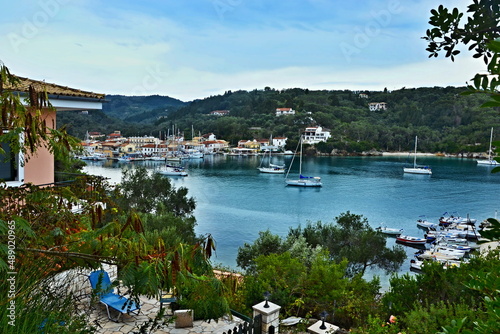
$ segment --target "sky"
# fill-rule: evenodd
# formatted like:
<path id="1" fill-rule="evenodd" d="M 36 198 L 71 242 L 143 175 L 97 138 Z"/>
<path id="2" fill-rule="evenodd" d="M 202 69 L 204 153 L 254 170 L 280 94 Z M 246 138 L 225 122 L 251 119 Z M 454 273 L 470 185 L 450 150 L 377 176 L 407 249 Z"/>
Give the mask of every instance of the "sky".
<path id="1" fill-rule="evenodd" d="M 392 90 L 404 87 L 464 86 L 476 73 L 485 71 L 485 65 L 466 52 L 459 55 L 454 62 L 444 56 L 429 58 L 423 37 L 429 25 L 430 10 L 441 4 L 463 10 L 472 0 L 286 0 L 31 0 L 0 0 L 0 60 L 16 75 L 97 93 L 131 95 L 162 95 L 188 101 L 239 90 L 302 88 L 313 90 L 336 90 L 340 89 L 380 91 L 385 88 Z"/>

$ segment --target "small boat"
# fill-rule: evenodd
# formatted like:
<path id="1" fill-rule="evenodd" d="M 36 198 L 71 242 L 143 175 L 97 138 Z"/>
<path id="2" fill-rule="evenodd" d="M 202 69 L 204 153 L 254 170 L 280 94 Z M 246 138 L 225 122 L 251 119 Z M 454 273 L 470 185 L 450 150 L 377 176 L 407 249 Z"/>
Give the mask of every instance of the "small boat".
<path id="1" fill-rule="evenodd" d="M 299 169 L 299 179 L 288 179 L 288 175 L 293 164 L 293 159 L 295 158 L 295 154 L 293 157 L 288 170 L 285 181 L 287 185 L 291 186 L 308 187 L 322 187 L 321 177 L 303 176 L 302 173 L 302 153 L 303 139 L 301 135 L 299 142 L 300 146 Z"/>
<path id="2" fill-rule="evenodd" d="M 425 217 L 426 216 L 422 216 L 416 221 L 417 226 L 427 230 L 435 230 L 438 228 L 438 224 L 429 222 Z"/>
<path id="3" fill-rule="evenodd" d="M 160 174 L 170 176 L 188 176 L 188 173 L 186 172 L 184 167 L 172 165 L 167 164 L 164 169 L 161 169 L 157 171 Z"/>
<path id="4" fill-rule="evenodd" d="M 101 153 L 94 153 L 90 155 L 85 155 L 81 157 L 81 160 L 100 161 L 102 161 L 107 160 L 107 156 L 105 154 Z"/>
<path id="5" fill-rule="evenodd" d="M 377 227 L 376 230 L 387 235 L 391 235 L 398 236 L 402 234 L 403 233 L 403 229 L 389 228 L 385 226 L 379 226 L 381 227 Z"/>
<path id="6" fill-rule="evenodd" d="M 492 149 L 493 131 L 493 127 L 491 128 L 490 139 L 488 155 L 488 159 L 483 159 L 477 160 L 477 164 L 480 165 L 486 165 L 495 166 L 500 164 L 500 163 L 493 159 L 492 156 Z"/>
<path id="7" fill-rule="evenodd" d="M 431 175 L 432 171 L 430 167 L 426 166 L 417 166 L 416 162 L 417 150 L 417 141 L 418 139 L 416 135 L 415 139 L 414 160 L 413 167 L 404 168 L 404 173 L 417 174 Z"/>
<path id="8" fill-rule="evenodd" d="M 427 241 L 425 238 L 422 238 L 405 235 L 401 235 L 395 238 L 397 242 L 413 245 L 425 245 Z"/>
<path id="9" fill-rule="evenodd" d="M 261 173 L 280 174 L 284 174 L 285 172 L 285 165 L 280 165 L 272 164 L 271 161 L 271 152 L 269 149 L 269 163 L 267 166 L 263 166 L 263 162 L 265 158 L 265 154 L 264 156 L 259 167 L 257 168 Z"/>
<path id="10" fill-rule="evenodd" d="M 460 260 L 463 256 L 453 254 L 449 254 L 440 252 L 435 252 L 431 250 L 426 250 L 421 253 L 417 255 L 416 255 L 418 259 L 423 260 L 452 260 Z"/>

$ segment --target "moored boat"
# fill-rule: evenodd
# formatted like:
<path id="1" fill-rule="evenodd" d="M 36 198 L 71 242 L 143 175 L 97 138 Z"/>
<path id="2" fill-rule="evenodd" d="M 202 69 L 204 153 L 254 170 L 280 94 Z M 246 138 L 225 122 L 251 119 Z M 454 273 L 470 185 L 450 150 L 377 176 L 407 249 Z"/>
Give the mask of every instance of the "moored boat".
<path id="1" fill-rule="evenodd" d="M 402 234 L 404 230 L 402 229 L 393 228 L 389 228 L 385 226 L 380 226 L 376 228 L 376 230 L 382 233 L 387 235 L 391 235 L 398 236 Z"/>
<path id="2" fill-rule="evenodd" d="M 417 143 L 418 139 L 416 135 L 415 139 L 414 158 L 413 167 L 405 167 L 404 169 L 404 173 L 415 174 L 431 175 L 432 171 L 430 167 L 426 166 L 418 166 L 416 162 L 417 150 Z"/>
<path id="3" fill-rule="evenodd" d="M 157 171 L 160 174 L 168 176 L 188 176 L 188 174 L 185 169 L 184 167 L 172 165 L 167 164 L 164 168 Z"/>
<path id="4" fill-rule="evenodd" d="M 401 235 L 397 237 L 396 236 L 396 241 L 400 242 L 401 243 L 412 245 L 425 245 L 427 241 L 425 238 L 422 238 L 405 235 Z"/>

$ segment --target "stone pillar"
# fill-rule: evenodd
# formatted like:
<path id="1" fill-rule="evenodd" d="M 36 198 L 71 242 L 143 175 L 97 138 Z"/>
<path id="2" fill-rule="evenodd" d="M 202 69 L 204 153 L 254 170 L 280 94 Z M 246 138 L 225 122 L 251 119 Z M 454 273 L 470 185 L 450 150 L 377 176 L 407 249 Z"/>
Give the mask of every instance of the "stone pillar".
<path id="1" fill-rule="evenodd" d="M 321 319 L 320 321 L 318 321 L 307 329 L 308 334 L 309 333 L 318 334 L 326 334 L 335 333 L 339 328 L 339 327 L 329 323 L 325 322 L 324 325 L 325 329 L 321 329 L 320 327 L 322 326 L 323 322 Z"/>
<path id="2" fill-rule="evenodd" d="M 275 334 L 279 332 L 279 312 L 282 307 L 270 302 L 267 302 L 269 307 L 263 307 L 266 303 L 265 301 L 260 303 L 253 306 L 253 315 L 254 319 L 257 315 L 262 315 L 262 334 L 269 334 L 269 326 L 274 326 L 275 330 Z"/>

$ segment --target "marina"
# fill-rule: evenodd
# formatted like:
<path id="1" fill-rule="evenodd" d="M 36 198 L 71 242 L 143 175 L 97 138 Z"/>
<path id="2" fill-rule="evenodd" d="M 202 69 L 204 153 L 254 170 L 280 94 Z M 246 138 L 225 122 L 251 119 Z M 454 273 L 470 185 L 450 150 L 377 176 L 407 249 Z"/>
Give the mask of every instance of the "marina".
<path id="1" fill-rule="evenodd" d="M 367 218 L 373 229 L 383 224 L 392 228 L 403 229 L 406 235 L 423 237 L 424 232 L 415 222 L 424 214 L 427 221 L 437 225 L 444 212 L 457 212 L 463 217 L 469 216 L 477 220 L 477 224 L 487 218 L 494 217 L 499 206 L 498 197 L 500 174 L 491 174 L 491 168 L 477 165 L 476 161 L 469 159 L 450 158 L 427 156 L 419 157 L 421 163 L 433 166 L 433 176 L 401 173 L 402 168 L 408 163 L 407 156 L 356 157 L 304 157 L 302 166 L 314 175 L 321 176 L 323 187 L 287 187 L 283 174 L 260 173 L 257 169 L 261 161 L 260 157 L 254 156 L 243 157 L 214 155 L 199 159 L 187 160 L 182 163 L 190 172 L 188 177 L 171 179 L 176 187 L 185 187 L 189 190 L 188 195 L 196 199 L 197 206 L 195 212 L 197 222 L 196 233 L 201 234 L 210 233 L 215 238 L 217 249 L 212 261 L 235 269 L 237 249 L 245 243 L 252 243 L 258 236 L 259 231 L 268 230 L 285 238 L 290 227 L 304 226 L 308 221 L 315 222 L 331 223 L 342 213 L 349 211 Z M 121 168 L 134 168 L 142 165 L 151 171 L 163 167 L 162 163 L 151 161 L 124 163 L 113 161 L 89 161 L 85 172 L 110 178 L 110 182 L 119 183 L 121 176 Z M 415 248 L 405 246 L 408 257 L 400 271 L 407 273 L 410 269 L 410 261 L 415 252 Z M 293 157 L 282 155 L 273 158 L 275 163 L 289 165 Z M 395 245 L 395 238 L 387 237 L 387 246 Z"/>

